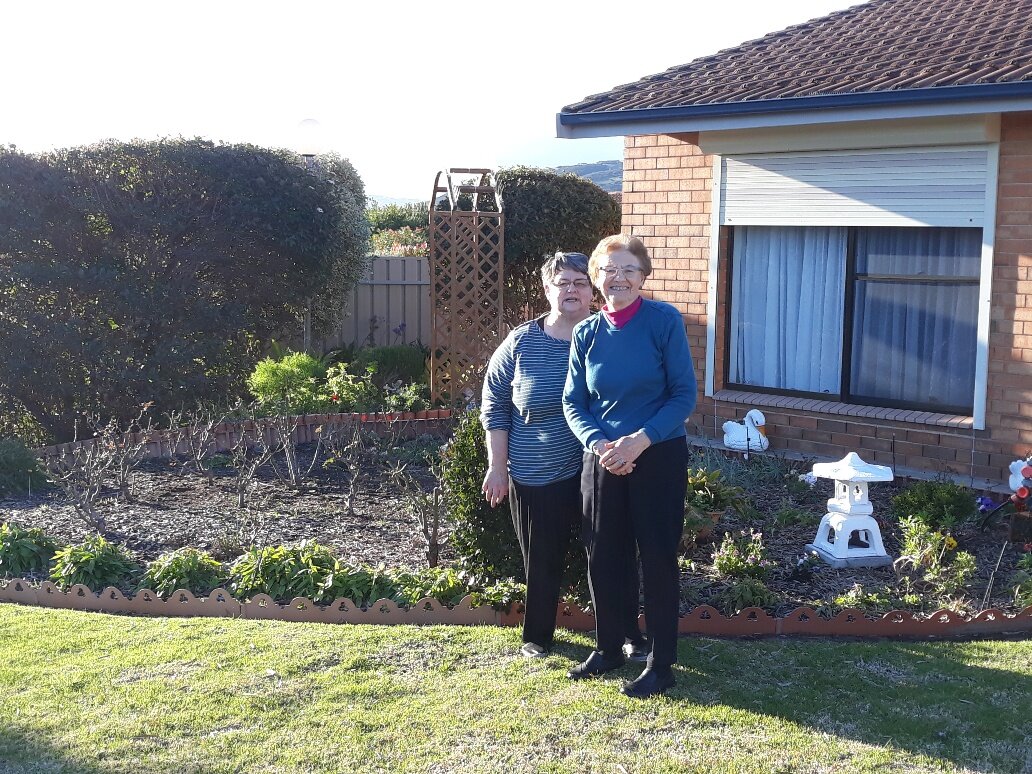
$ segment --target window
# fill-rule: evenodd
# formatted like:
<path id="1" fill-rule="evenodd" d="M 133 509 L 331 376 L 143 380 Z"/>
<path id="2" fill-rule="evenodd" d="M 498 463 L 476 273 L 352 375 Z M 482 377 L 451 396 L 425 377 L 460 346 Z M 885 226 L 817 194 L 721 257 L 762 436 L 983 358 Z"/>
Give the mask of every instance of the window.
<path id="1" fill-rule="evenodd" d="M 982 244 L 981 228 L 739 226 L 731 230 L 731 290 L 726 380 L 729 386 L 863 404 L 972 414 L 975 373 L 977 302 Z"/>

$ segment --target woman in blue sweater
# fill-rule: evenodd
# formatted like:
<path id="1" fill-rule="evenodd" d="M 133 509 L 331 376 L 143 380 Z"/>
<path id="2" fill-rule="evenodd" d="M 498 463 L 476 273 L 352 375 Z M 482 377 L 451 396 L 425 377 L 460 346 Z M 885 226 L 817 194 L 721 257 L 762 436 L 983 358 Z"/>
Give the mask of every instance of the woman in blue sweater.
<path id="1" fill-rule="evenodd" d="M 550 313 L 516 327 L 493 354 L 485 377 L 480 416 L 486 432 L 489 465 L 482 487 L 487 502 L 497 507 L 507 496 L 523 557 L 527 583 L 522 653 L 528 657 L 544 657 L 552 644 L 561 582 L 570 540 L 581 518 L 580 476 L 582 460 L 581 445 L 566 423 L 562 402 L 574 326 L 590 314 L 592 291 L 585 254 L 558 253 L 543 264 L 541 274 Z M 644 640 L 637 627 L 639 606 L 637 566 L 630 567 L 622 616 L 621 645 L 628 634 L 627 656 L 645 661 Z"/>
<path id="2" fill-rule="evenodd" d="M 682 316 L 672 305 L 642 298 L 641 289 L 652 268 L 648 253 L 640 239 L 618 235 L 602 239 L 590 258 L 589 272 L 607 305 L 574 329 L 563 407 L 570 426 L 585 451 L 581 483 L 588 538 L 588 574 L 596 617 L 596 651 L 569 672 L 573 680 L 600 675 L 623 665 L 620 609 L 626 592 L 621 586 L 636 547 L 642 563 L 646 624 L 653 643 L 646 668 L 638 678 L 622 687 L 627 696 L 645 697 L 664 692 L 674 685 L 679 605 L 679 572 L 676 550 L 683 527 L 687 464 L 685 421 L 695 407 L 697 384 Z"/>

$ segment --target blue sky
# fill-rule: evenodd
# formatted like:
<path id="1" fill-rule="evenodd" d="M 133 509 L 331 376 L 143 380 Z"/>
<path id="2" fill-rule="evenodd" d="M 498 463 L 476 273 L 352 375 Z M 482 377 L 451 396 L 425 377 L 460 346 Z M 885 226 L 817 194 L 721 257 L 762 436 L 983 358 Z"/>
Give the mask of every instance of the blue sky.
<path id="1" fill-rule="evenodd" d="M 716 4 L 663 0 L 612 1 L 526 0 L 517 3 L 335 2 L 145 2 L 16 0 L 4 4 L 0 33 L 0 68 L 5 80 L 0 142 L 34 152 L 109 138 L 124 139 L 183 135 L 272 146 L 296 146 L 302 119 L 318 119 L 326 146 L 353 160 L 371 195 L 428 198 L 436 170 L 450 166 L 559 165 L 621 157 L 621 139 L 556 140 L 555 113 L 567 103 L 779 29 L 857 4 L 846 0 L 727 0 Z"/>

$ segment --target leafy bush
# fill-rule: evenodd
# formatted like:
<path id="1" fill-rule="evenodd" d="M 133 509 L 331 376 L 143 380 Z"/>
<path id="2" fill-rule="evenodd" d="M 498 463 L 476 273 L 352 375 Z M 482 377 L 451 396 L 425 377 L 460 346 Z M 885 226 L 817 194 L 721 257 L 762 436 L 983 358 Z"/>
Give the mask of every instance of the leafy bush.
<path id="1" fill-rule="evenodd" d="M 330 405 L 340 412 L 356 412 L 365 413 L 383 410 L 383 394 L 373 381 L 371 372 L 359 375 L 350 372 L 347 364 L 338 364 L 329 368 L 324 389 Z"/>
<path id="2" fill-rule="evenodd" d="M 427 228 L 429 217 L 429 202 L 423 202 L 404 204 L 396 204 L 378 205 L 374 202 L 366 211 L 366 216 L 373 234 L 387 230 L 393 230 L 405 228 L 414 229 Z"/>
<path id="3" fill-rule="evenodd" d="M 1011 581 L 1014 586 L 1014 603 L 1020 610 L 1032 605 L 1032 553 L 1026 553 L 1017 561 L 1016 570 Z"/>
<path id="4" fill-rule="evenodd" d="M 521 554 L 512 524 L 509 509 L 503 505 L 493 508 L 484 499 L 481 488 L 487 465 L 487 453 L 478 409 L 471 409 L 458 415 L 454 433 L 442 452 L 442 482 L 452 506 L 451 513 L 454 527 L 450 540 L 462 568 L 491 582 L 509 578 L 522 579 L 524 573 Z"/>
<path id="5" fill-rule="evenodd" d="M 46 477 L 39 465 L 39 461 L 20 439 L 9 438 L 0 440 L 0 497 L 12 494 L 19 494 L 43 487 L 46 483 Z"/>
<path id="6" fill-rule="evenodd" d="M 47 536 L 42 529 L 36 528 L 25 529 L 11 522 L 0 525 L 0 576 L 9 577 L 22 577 L 31 573 L 45 571 L 57 547 L 54 541 Z"/>
<path id="7" fill-rule="evenodd" d="M 898 495 L 892 498 L 891 505 L 893 512 L 901 522 L 908 517 L 915 517 L 933 530 L 948 530 L 977 516 L 977 504 L 970 490 L 949 480 L 937 479 L 932 481 L 915 481 Z"/>
<path id="8" fill-rule="evenodd" d="M 229 572 L 230 580 L 229 589 L 237 598 L 245 599 L 259 593 L 264 593 L 277 600 L 288 601 L 294 597 L 305 597 L 315 602 L 330 602 L 338 596 L 335 586 L 338 574 L 346 569 L 328 548 L 311 541 L 304 541 L 296 546 L 280 546 L 250 549 L 231 566 Z"/>
<path id="9" fill-rule="evenodd" d="M 387 229 L 371 234 L 370 247 L 372 254 L 386 256 L 411 257 L 418 257 L 427 256 L 429 251 L 429 230 L 425 223 L 422 227 L 414 228 L 406 226 L 396 229 Z"/>
<path id="10" fill-rule="evenodd" d="M 747 577 L 734 581 L 721 590 L 711 598 L 711 602 L 719 609 L 727 615 L 734 615 L 749 607 L 770 607 L 776 605 L 780 599 L 760 579 Z"/>
<path id="11" fill-rule="evenodd" d="M 140 588 L 147 588 L 157 593 L 159 597 L 165 598 L 179 590 L 188 590 L 196 596 L 204 596 L 220 585 L 225 577 L 222 565 L 208 553 L 195 548 L 188 547 L 165 553 L 150 563 L 140 582 Z"/>
<path id="12" fill-rule="evenodd" d="M 937 599 L 949 598 L 958 593 L 973 576 L 976 570 L 976 561 L 973 555 L 964 551 L 957 551 L 957 542 L 951 535 L 932 530 L 924 521 L 916 517 L 906 517 L 900 523 L 902 531 L 901 554 L 894 564 L 898 571 L 907 573 L 906 579 L 919 590 L 928 592 Z"/>
<path id="13" fill-rule="evenodd" d="M 128 421 L 139 404 L 155 400 L 157 414 L 241 391 L 261 343 L 285 330 L 297 330 L 301 310 L 312 300 L 314 330 L 327 330 L 338 317 L 346 294 L 365 270 L 369 231 L 362 183 L 351 164 L 337 156 L 322 156 L 309 168 L 291 152 L 189 139 L 166 139 L 154 141 L 107 142 L 35 155 L 0 147 L 0 200 L 5 204 L 0 267 L 5 292 L 0 320 L 0 352 L 4 352 L 0 394 L 13 397 L 56 442 L 72 438 L 76 416 L 91 412 Z"/>
<path id="14" fill-rule="evenodd" d="M 431 403 L 429 387 L 424 384 L 409 384 L 405 385 L 400 383 L 389 385 L 384 389 L 384 401 L 383 406 L 386 411 L 395 412 L 411 412 L 427 410 Z"/>
<path id="15" fill-rule="evenodd" d="M 327 404 L 322 383 L 328 373 L 320 361 L 305 353 L 291 352 L 280 359 L 266 358 L 258 363 L 248 381 L 248 387 L 264 411 L 282 414 L 299 414 L 316 413 L 327 410 Z"/>
<path id="16" fill-rule="evenodd" d="M 763 543 L 762 534 L 753 530 L 743 530 L 738 536 L 726 535 L 718 549 L 713 553 L 713 568 L 718 577 L 731 578 L 765 578 L 774 564 L 767 557 L 767 552 Z"/>
<path id="17" fill-rule="evenodd" d="M 689 469 L 687 476 L 687 485 L 686 506 L 697 513 L 722 512 L 728 509 L 741 510 L 745 503 L 744 489 L 725 483 L 719 470 L 709 470 L 701 469 Z"/>
<path id="18" fill-rule="evenodd" d="M 365 348 L 358 351 L 349 369 L 353 374 L 365 374 L 373 367 L 372 379 L 380 388 L 399 381 L 406 384 L 413 383 L 428 384 L 427 361 L 428 353 L 421 347 L 404 344 Z"/>
<path id="19" fill-rule="evenodd" d="M 79 545 L 69 546 L 55 553 L 50 578 L 60 589 L 67 589 L 76 584 L 83 584 L 95 592 L 99 591 L 108 586 L 126 589 L 132 585 L 131 581 L 141 570 L 124 547 L 111 543 L 101 536 L 92 536 Z"/>

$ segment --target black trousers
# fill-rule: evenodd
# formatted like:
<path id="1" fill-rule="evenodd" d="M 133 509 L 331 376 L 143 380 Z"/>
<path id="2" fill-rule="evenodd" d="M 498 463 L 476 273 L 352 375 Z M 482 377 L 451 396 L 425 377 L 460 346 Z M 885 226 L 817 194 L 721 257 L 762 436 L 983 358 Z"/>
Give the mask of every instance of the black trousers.
<path id="1" fill-rule="evenodd" d="M 582 520 L 582 504 L 580 478 L 576 477 L 540 486 L 524 485 L 509 479 L 509 502 L 515 530 L 523 558 L 527 587 L 522 642 L 532 642 L 548 649 L 553 642 L 557 609 L 569 547 Z M 625 569 L 627 576 L 622 585 L 624 596 L 619 615 L 621 623 L 620 646 L 624 636 L 636 641 L 641 636 L 638 627 L 639 606 L 637 560 L 629 562 Z"/>
<path id="2" fill-rule="evenodd" d="M 582 474 L 583 528 L 588 554 L 588 574 L 597 625 L 597 649 L 607 657 L 618 657 L 623 641 L 622 619 L 627 597 L 626 585 L 635 545 L 641 560 L 646 624 L 652 643 L 649 665 L 664 669 L 676 662 L 680 589 L 677 549 L 683 528 L 687 465 L 687 444 L 683 437 L 651 445 L 637 460 L 635 470 L 627 476 L 610 475 L 591 452 L 585 452 Z"/>

